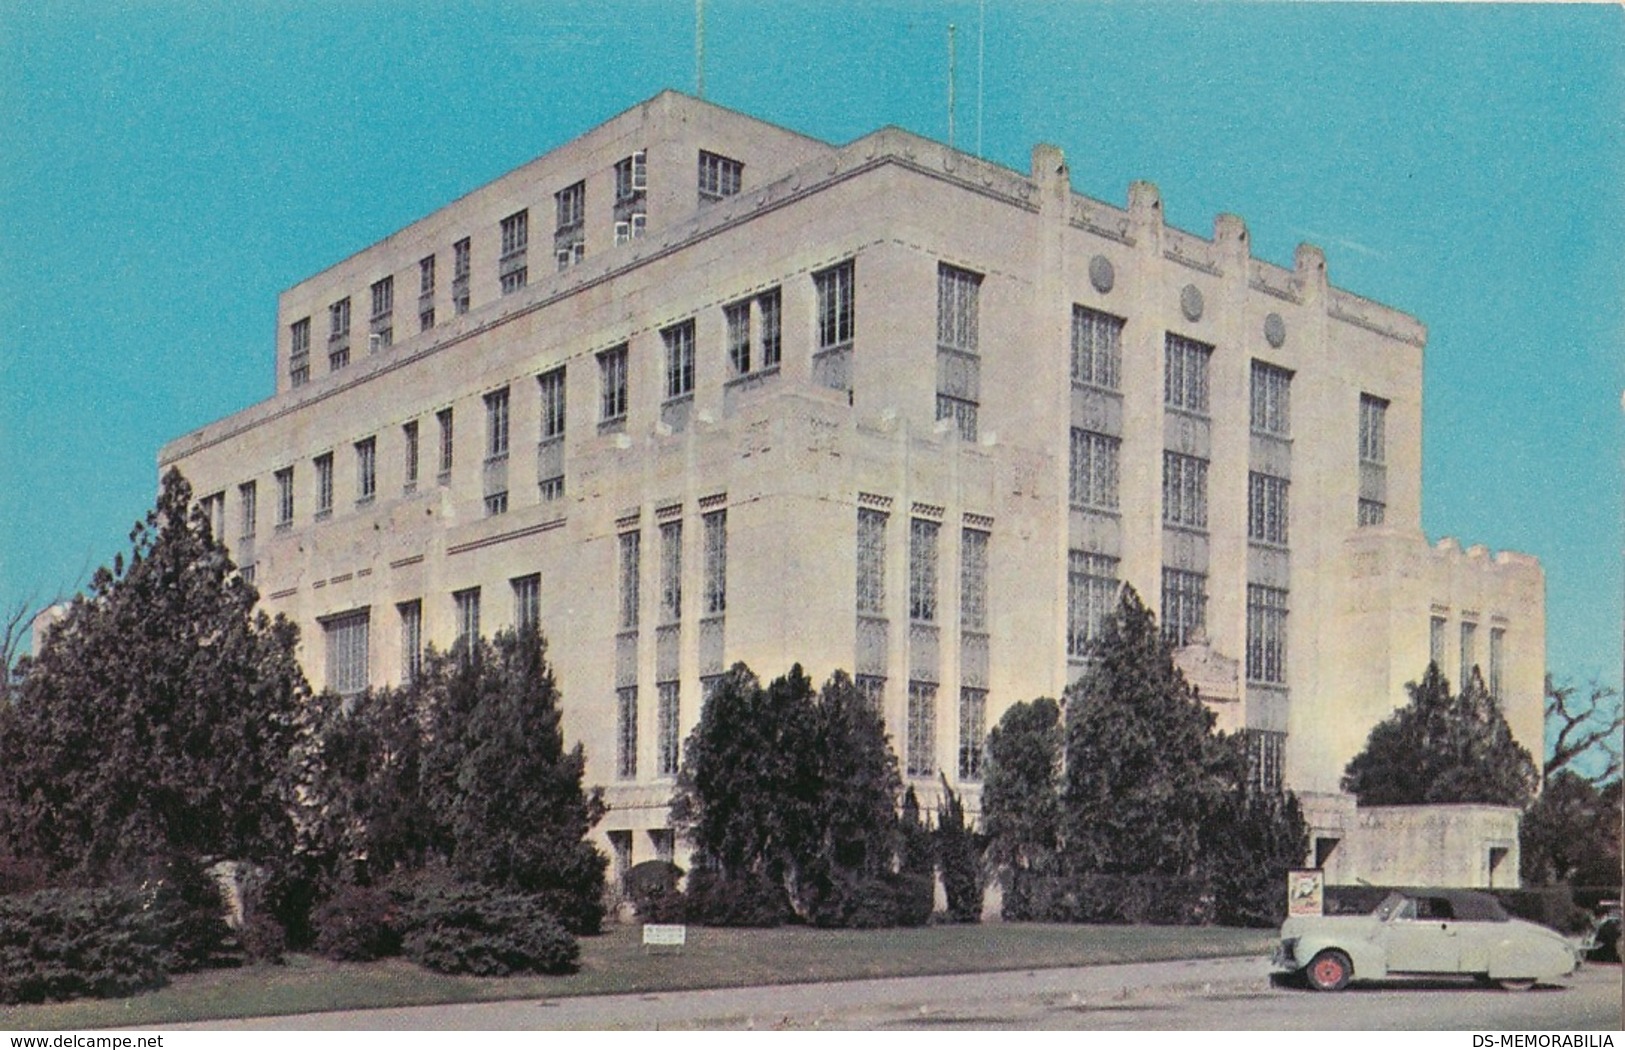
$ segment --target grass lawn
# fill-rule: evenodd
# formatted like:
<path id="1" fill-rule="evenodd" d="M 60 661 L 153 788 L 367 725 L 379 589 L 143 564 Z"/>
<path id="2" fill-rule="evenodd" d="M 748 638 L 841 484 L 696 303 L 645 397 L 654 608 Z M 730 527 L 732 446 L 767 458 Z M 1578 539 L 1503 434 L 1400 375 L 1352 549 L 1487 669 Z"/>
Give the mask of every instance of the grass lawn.
<path id="1" fill-rule="evenodd" d="M 1056 967 L 1269 953 L 1276 931 L 1193 927 L 1074 926 L 996 923 L 879 931 L 821 930 L 793 927 L 770 930 L 689 928 L 687 947 L 680 952 L 645 953 L 637 926 L 617 927 L 600 937 L 583 939 L 581 972 L 564 977 L 467 978 L 436 975 L 398 959 L 369 964 L 341 964 L 306 956 L 291 956 L 286 966 L 217 971 L 179 977 L 166 989 L 124 1000 L 91 1000 L 23 1007 L 0 1007 L 0 1029 L 81 1029 L 376 1007 L 618 993 L 637 993 L 714 987 Z"/>

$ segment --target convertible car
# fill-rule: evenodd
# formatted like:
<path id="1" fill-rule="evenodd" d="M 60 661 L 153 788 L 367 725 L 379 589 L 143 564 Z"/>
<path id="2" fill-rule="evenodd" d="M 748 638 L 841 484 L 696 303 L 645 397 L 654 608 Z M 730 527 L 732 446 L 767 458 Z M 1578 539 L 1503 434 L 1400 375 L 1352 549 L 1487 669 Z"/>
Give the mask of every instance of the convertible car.
<path id="1" fill-rule="evenodd" d="M 1314 990 L 1340 991 L 1353 979 L 1380 979 L 1393 975 L 1463 974 L 1504 986 L 1527 987 L 1538 981 L 1570 975 L 1580 966 L 1580 952 L 1572 942 L 1547 927 L 1509 917 L 1495 897 L 1464 890 L 1419 890 L 1390 893 L 1370 915 L 1291 917 L 1284 923 L 1274 961 L 1277 970 L 1302 976 Z"/>

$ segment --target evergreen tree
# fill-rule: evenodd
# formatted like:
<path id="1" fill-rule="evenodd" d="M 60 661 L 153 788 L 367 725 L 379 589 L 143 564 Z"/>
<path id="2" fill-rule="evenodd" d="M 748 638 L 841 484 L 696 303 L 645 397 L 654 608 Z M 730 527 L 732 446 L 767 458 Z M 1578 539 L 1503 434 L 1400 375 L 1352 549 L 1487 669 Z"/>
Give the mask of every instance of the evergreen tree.
<path id="1" fill-rule="evenodd" d="M 1059 846 L 1058 790 L 1063 739 L 1060 708 L 1054 700 L 1046 697 L 1011 705 L 989 735 L 982 796 L 982 818 L 992 860 L 1016 873 L 1052 874 L 1056 869 Z"/>
<path id="2" fill-rule="evenodd" d="M 1220 925 L 1262 927 L 1277 926 L 1285 919 L 1287 871 L 1303 866 L 1309 849 L 1309 830 L 1297 798 L 1291 791 L 1265 790 L 1250 780 L 1242 737 L 1228 737 L 1221 742 L 1231 751 L 1224 765 L 1229 784 L 1220 806 L 1206 819 L 1201 830 L 1214 904 L 1214 918 Z"/>
<path id="3" fill-rule="evenodd" d="M 1227 781 L 1225 739 L 1213 733 L 1214 718 L 1179 672 L 1151 614 L 1131 587 L 1125 587 L 1114 614 L 1106 621 L 1084 677 L 1067 691 L 1065 771 L 1061 799 L 1062 829 L 1067 865 L 1076 873 L 1195 876 L 1202 872 L 1201 826 L 1222 803 Z"/>
<path id="4" fill-rule="evenodd" d="M 322 762 L 325 833 L 322 837 L 340 868 L 351 867 L 346 874 L 361 882 L 377 881 L 397 870 L 416 870 L 428 860 L 433 844 L 449 837 L 438 829 L 425 802 L 424 779 L 425 749 L 422 690 L 417 685 L 368 691 L 356 697 L 346 708 L 329 695 L 324 697 L 332 709 L 323 734 Z"/>
<path id="5" fill-rule="evenodd" d="M 308 688 L 294 657 L 297 631 L 287 620 L 253 613 L 257 593 L 236 571 L 180 474 L 172 469 L 163 479 L 157 505 L 131 533 L 132 555 L 96 572 L 87 594 L 74 599 L 64 620 L 51 631 L 0 731 L 0 833 L 17 852 L 41 858 L 57 871 L 97 879 L 159 857 L 265 859 L 286 855 L 294 840 L 295 769 L 291 759 L 301 742 Z"/>
<path id="6" fill-rule="evenodd" d="M 1421 682 L 1406 684 L 1411 701 L 1371 730 L 1365 749 L 1350 761 L 1343 776 L 1343 789 L 1355 795 L 1361 805 L 1392 805 L 1476 803 L 1524 807 L 1535 792 L 1538 777 L 1530 753 L 1515 741 L 1506 720 L 1475 671 L 1467 688 L 1454 696 L 1438 667 L 1431 662 Z"/>
<path id="7" fill-rule="evenodd" d="M 983 882 L 980 857 L 975 835 L 967 828 L 963 806 L 943 775 L 941 779 L 943 802 L 939 812 L 935 841 L 935 850 L 945 892 L 948 916 L 952 921 L 972 923 L 980 921 L 983 905 Z"/>

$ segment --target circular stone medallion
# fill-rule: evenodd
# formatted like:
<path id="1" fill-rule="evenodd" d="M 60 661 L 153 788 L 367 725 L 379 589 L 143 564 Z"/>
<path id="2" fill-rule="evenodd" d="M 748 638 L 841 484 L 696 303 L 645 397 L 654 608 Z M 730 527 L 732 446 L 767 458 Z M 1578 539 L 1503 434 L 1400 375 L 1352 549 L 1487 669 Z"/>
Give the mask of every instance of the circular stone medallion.
<path id="1" fill-rule="evenodd" d="M 1181 310 L 1186 319 L 1193 322 L 1198 320 L 1203 316 L 1204 302 L 1201 291 L 1193 284 L 1187 284 L 1181 291 L 1180 300 Z"/>
<path id="2" fill-rule="evenodd" d="M 1115 281 L 1115 268 L 1109 259 L 1102 255 L 1095 255 L 1091 260 L 1089 266 L 1089 275 L 1091 283 L 1097 292 L 1104 294 L 1108 293 L 1113 289 Z"/>
<path id="3" fill-rule="evenodd" d="M 1277 313 L 1271 312 L 1264 320 L 1264 334 L 1267 341 L 1270 346 L 1278 349 L 1283 346 L 1286 339 L 1286 328 L 1283 318 Z"/>

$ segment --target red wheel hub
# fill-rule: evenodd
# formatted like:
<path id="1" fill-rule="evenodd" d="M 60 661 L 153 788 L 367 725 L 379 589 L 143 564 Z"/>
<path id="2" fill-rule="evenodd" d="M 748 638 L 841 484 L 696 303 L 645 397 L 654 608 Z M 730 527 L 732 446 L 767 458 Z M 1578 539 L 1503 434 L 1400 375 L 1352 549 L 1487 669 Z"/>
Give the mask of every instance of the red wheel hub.
<path id="1" fill-rule="evenodd" d="M 1324 958 L 1314 964 L 1314 975 L 1317 983 L 1326 986 L 1333 986 L 1343 979 L 1343 969 L 1340 961 L 1334 958 Z"/>

